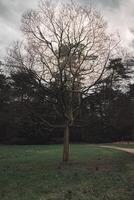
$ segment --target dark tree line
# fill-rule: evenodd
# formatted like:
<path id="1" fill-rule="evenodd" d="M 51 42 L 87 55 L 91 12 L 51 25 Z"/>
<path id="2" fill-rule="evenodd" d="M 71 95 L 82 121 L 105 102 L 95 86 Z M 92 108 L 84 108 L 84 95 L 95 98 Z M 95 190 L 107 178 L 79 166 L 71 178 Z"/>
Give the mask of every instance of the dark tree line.
<path id="1" fill-rule="evenodd" d="M 52 89 L 57 95 L 59 91 L 58 84 L 58 80 L 49 85 L 49 90 L 45 83 L 39 81 L 34 70 L 12 70 L 8 75 L 3 73 L 1 69 L 0 76 L 0 143 L 7 144 L 38 144 L 61 143 L 63 142 L 63 131 L 64 127 L 62 125 L 63 118 L 60 106 L 56 100 L 49 92 Z M 71 142 L 89 142 L 94 143 L 105 142 L 126 141 L 133 140 L 134 136 L 134 84 L 130 84 L 132 69 L 127 63 L 122 63 L 121 59 L 117 58 L 109 61 L 109 66 L 107 69 L 108 76 L 96 84 L 93 88 L 90 94 L 81 107 L 79 114 L 73 126 L 71 126 L 71 130 L 70 138 Z M 50 122 L 54 125 L 53 127 L 48 123 Z M 78 99 L 76 95 L 76 101 L 76 105 Z"/>

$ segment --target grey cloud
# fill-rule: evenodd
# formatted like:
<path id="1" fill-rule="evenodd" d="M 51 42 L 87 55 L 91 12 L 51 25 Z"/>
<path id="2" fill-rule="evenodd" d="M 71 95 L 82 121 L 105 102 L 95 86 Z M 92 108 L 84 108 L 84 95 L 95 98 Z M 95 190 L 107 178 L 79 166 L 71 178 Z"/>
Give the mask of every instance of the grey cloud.
<path id="1" fill-rule="evenodd" d="M 119 2 L 119 6 L 114 9 L 110 8 L 110 7 L 107 9 L 103 9 L 103 11 L 102 11 L 104 16 L 108 22 L 109 26 L 109 30 L 112 31 L 117 31 L 119 32 L 123 43 L 126 48 L 128 48 L 133 51 L 134 49 L 133 43 L 134 37 L 134 36 L 131 30 L 133 29 L 134 23 L 133 25 L 134 19 L 134 11 L 133 13 L 134 7 L 134 1 L 132 0 L 120 0 Z"/>
<path id="2" fill-rule="evenodd" d="M 104 17 L 108 22 L 110 31 L 119 31 L 121 35 L 122 40 L 123 40 L 125 45 L 127 46 L 131 46 L 133 44 L 134 36 L 131 30 L 133 30 L 134 12 L 133 13 L 134 7 L 134 0 L 77 0 L 80 2 L 86 4 L 88 4 L 92 2 L 93 6 L 94 6 L 100 10 L 104 16 Z M 0 58 L 1 56 L 2 58 L 5 53 L 5 49 L 13 40 L 20 39 L 21 37 L 21 32 L 19 31 L 20 23 L 21 16 L 23 12 L 29 8 L 33 8 L 37 6 L 38 2 L 38 0 L 0 0 Z M 63 0 L 66 1 L 66 2 L 71 0 Z"/>
<path id="3" fill-rule="evenodd" d="M 118 8 L 120 5 L 120 1 L 122 0 L 78 0 L 81 2 L 85 4 L 90 4 L 90 3 L 95 6 L 100 7 L 105 7 L 105 8 L 109 7 L 114 8 Z"/>
<path id="4" fill-rule="evenodd" d="M 118 32 L 120 35 L 123 46 L 130 50 L 130 51 L 134 51 L 134 23 L 133 25 L 134 19 L 134 0 L 90 0 L 83 0 L 83 2 L 87 4 L 90 2 L 92 2 L 92 5 L 98 9 L 102 14 L 104 17 L 104 18 L 108 23 L 108 28 L 109 32 L 116 33 Z"/>
<path id="5" fill-rule="evenodd" d="M 21 16 L 23 12 L 29 8 L 33 8 L 37 6 L 38 0 L 0 0 L 0 58 L 2 58 L 5 54 L 6 49 L 13 40 L 16 40 L 21 38 L 20 26 Z"/>

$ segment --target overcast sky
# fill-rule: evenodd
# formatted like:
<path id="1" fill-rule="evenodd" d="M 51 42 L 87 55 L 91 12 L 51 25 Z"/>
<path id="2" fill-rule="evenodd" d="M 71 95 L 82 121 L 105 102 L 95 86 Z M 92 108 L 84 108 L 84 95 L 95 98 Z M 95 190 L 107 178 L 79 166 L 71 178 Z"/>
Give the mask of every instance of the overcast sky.
<path id="1" fill-rule="evenodd" d="M 109 25 L 109 29 L 112 31 L 116 31 L 117 30 L 120 32 L 121 38 L 125 46 L 128 46 L 132 48 L 134 42 L 134 36 L 132 32 L 133 29 L 134 31 L 134 0 L 92 0 L 92 2 L 93 6 L 97 7 L 102 13 L 104 17 L 108 21 Z M 0 58 L 1 58 L 5 55 L 5 50 L 13 40 L 19 39 L 23 36 L 21 36 L 20 27 L 21 16 L 24 11 L 30 8 L 36 8 L 37 4 L 38 4 L 38 0 L 0 0 Z M 78 0 L 81 1 L 84 5 L 84 3 L 89 4 L 90 0 Z"/>

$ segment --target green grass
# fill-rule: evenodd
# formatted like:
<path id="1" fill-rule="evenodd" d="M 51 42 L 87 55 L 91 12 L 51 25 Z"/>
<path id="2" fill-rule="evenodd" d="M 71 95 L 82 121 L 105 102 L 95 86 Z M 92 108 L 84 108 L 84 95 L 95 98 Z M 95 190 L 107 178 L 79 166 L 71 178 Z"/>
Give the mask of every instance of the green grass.
<path id="1" fill-rule="evenodd" d="M 38 146 L 0 146 L 0 200 L 132 200 L 134 196 L 134 156 L 123 152 L 111 149 L 102 148 L 97 145 L 81 145 L 71 145 L 70 149 L 71 153 L 69 164 L 64 164 L 61 162 L 62 156 L 62 145 Z"/>

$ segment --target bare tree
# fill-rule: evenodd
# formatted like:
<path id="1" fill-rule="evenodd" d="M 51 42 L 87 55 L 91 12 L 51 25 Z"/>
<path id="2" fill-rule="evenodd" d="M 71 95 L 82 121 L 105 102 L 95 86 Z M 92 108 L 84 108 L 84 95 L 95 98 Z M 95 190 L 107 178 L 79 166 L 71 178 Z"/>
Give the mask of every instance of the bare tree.
<path id="1" fill-rule="evenodd" d="M 10 52 L 10 55 L 7 62 L 12 65 L 16 64 L 25 68 L 34 68 L 37 72 L 37 77 L 42 81 L 50 86 L 51 84 L 55 83 L 59 91 L 57 97 L 54 91 L 50 91 L 57 100 L 60 105 L 64 121 L 64 138 L 63 161 L 68 161 L 69 157 L 69 128 L 73 125 L 79 114 L 80 107 L 88 97 L 92 88 L 105 76 L 108 60 L 116 45 L 111 37 L 106 32 L 106 24 L 101 15 L 94 9 L 90 7 L 83 7 L 72 2 L 69 4 L 56 6 L 49 2 L 45 1 L 41 1 L 37 10 L 30 10 L 25 13 L 22 18 L 22 26 L 21 28 L 26 37 L 26 47 L 21 53 L 19 48 Z"/>

